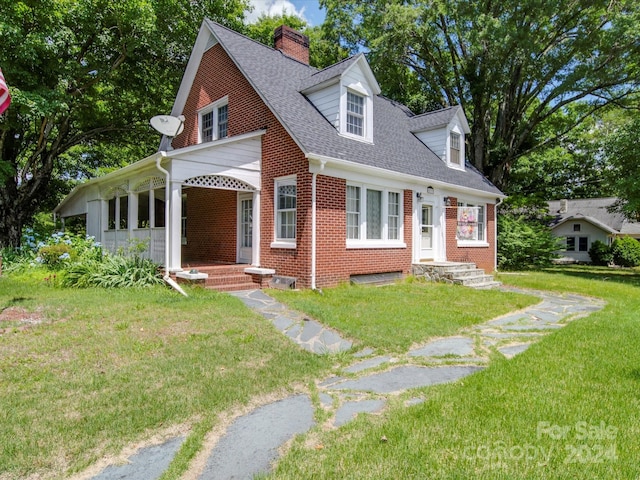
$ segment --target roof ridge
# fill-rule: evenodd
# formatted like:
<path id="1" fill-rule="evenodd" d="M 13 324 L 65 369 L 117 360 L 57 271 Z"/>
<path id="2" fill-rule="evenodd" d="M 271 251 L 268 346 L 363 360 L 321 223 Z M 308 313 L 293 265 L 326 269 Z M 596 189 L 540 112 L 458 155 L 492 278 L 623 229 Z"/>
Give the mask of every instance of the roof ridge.
<path id="1" fill-rule="evenodd" d="M 431 115 L 449 110 L 456 108 L 461 108 L 461 104 L 455 104 L 457 105 L 453 105 L 446 107 L 444 107 L 439 109 L 433 110 L 419 114 L 413 115 L 415 116 L 411 118 L 418 118 L 424 116 Z"/>
<path id="2" fill-rule="evenodd" d="M 348 61 L 353 60 L 356 58 L 365 55 L 361 52 L 357 53 L 359 54 L 349 56 L 349 57 L 343 59 L 320 70 L 316 69 L 317 71 L 312 74 L 311 77 L 315 76 L 314 75 L 322 73 L 328 70 Z"/>

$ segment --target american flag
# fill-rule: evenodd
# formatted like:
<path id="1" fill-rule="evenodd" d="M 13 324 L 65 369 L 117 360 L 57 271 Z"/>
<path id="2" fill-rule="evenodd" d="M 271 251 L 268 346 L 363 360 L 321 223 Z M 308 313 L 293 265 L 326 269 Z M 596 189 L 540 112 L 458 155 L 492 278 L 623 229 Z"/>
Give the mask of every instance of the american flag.
<path id="1" fill-rule="evenodd" d="M 11 101 L 11 96 L 10 98 L 9 90 L 4 77 L 0 68 L 0 116 L 8 108 Z"/>

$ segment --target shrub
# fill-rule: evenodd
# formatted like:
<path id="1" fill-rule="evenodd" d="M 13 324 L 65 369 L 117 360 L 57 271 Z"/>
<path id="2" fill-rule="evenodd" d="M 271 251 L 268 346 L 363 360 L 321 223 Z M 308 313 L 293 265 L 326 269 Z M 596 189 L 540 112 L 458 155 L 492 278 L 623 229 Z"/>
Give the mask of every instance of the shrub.
<path id="1" fill-rule="evenodd" d="M 602 266 L 606 266 L 613 263 L 613 255 L 611 247 L 601 241 L 597 240 L 593 242 L 588 252 L 593 265 Z"/>
<path id="2" fill-rule="evenodd" d="M 553 259 L 557 258 L 556 251 L 560 249 L 558 239 L 552 235 L 551 230 L 546 226 L 535 220 L 528 220 L 522 215 L 515 215 L 511 213 L 499 215 L 498 222 L 498 267 L 507 270 L 514 270 L 545 267 L 552 264 Z"/>
<path id="3" fill-rule="evenodd" d="M 40 258 L 42 264 L 54 270 L 59 269 L 67 262 L 73 261 L 77 255 L 70 245 L 62 243 L 60 244 L 48 245 L 41 247 L 38 251 L 38 258 Z"/>
<path id="4" fill-rule="evenodd" d="M 163 283 L 155 263 L 148 259 L 144 259 L 138 256 L 105 255 L 102 261 L 88 260 L 74 264 L 67 268 L 65 277 L 62 282 L 63 286 L 80 288 L 93 287 L 116 288 L 144 287 Z"/>
<path id="5" fill-rule="evenodd" d="M 621 237 L 614 241 L 611 248 L 613 256 L 613 260 L 616 265 L 627 267 L 633 267 L 640 266 L 640 242 L 631 237 Z"/>

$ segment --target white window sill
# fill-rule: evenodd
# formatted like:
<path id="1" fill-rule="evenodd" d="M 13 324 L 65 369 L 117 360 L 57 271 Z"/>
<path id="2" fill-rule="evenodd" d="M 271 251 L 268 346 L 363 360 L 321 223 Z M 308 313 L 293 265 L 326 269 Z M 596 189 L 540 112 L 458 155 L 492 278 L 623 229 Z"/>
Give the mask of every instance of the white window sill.
<path id="1" fill-rule="evenodd" d="M 372 139 L 366 137 L 348 133 L 349 132 L 339 132 L 339 135 L 345 138 L 347 138 L 365 143 L 373 145 L 374 143 Z"/>
<path id="2" fill-rule="evenodd" d="M 464 165 L 460 165 L 453 163 L 449 162 L 447 165 L 449 168 L 462 171 L 465 171 L 465 167 Z"/>
<path id="3" fill-rule="evenodd" d="M 398 249 L 407 248 L 406 243 L 402 242 L 396 242 L 374 241 L 349 241 L 348 239 L 346 246 L 347 249 Z"/>
<path id="4" fill-rule="evenodd" d="M 457 246 L 460 247 L 481 247 L 485 248 L 490 246 L 489 243 L 482 241 L 457 241 Z"/>
<path id="5" fill-rule="evenodd" d="M 296 249 L 296 242 L 279 241 L 275 241 L 270 244 L 271 249 L 272 248 L 287 249 Z"/>

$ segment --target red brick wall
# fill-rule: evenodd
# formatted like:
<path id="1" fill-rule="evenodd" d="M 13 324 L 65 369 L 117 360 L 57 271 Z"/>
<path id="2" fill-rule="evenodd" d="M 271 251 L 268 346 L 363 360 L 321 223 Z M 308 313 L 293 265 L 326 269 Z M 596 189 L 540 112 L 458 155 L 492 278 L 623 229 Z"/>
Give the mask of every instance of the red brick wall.
<path id="1" fill-rule="evenodd" d="M 189 188 L 184 190 L 187 195 L 187 245 L 182 246 L 182 265 L 187 267 L 189 262 L 198 263 L 218 262 L 231 263 L 236 263 L 237 233 L 237 192 L 233 191 L 201 188 Z"/>
<path id="2" fill-rule="evenodd" d="M 317 180 L 317 244 L 316 283 L 318 287 L 330 286 L 348 280 L 351 275 L 401 271 L 406 274 L 410 272 L 412 245 L 412 191 L 404 191 L 404 240 L 408 247 L 400 249 L 346 249 L 346 180 L 318 175 Z"/>
<path id="3" fill-rule="evenodd" d="M 449 197 L 451 200 L 451 207 L 446 207 L 446 252 L 448 261 L 463 262 L 472 262 L 489 273 L 495 271 L 495 204 L 485 204 L 486 226 L 486 237 L 489 247 L 458 247 L 456 238 L 457 222 L 457 199 L 454 197 Z"/>

